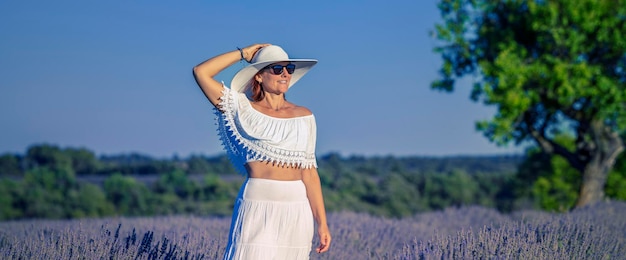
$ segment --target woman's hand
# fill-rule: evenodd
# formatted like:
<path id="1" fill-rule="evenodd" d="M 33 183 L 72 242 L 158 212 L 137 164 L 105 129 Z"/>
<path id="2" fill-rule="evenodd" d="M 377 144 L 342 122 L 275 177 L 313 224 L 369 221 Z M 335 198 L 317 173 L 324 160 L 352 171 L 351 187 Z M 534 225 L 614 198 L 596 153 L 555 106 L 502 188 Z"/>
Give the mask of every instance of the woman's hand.
<path id="1" fill-rule="evenodd" d="M 328 251 L 331 243 L 331 236 L 327 225 L 324 225 L 320 227 L 319 226 L 318 231 L 320 241 L 320 245 L 317 247 L 316 252 L 318 253 L 322 253 Z"/>
<path id="2" fill-rule="evenodd" d="M 257 51 L 264 47 L 271 45 L 272 44 L 253 44 L 242 49 L 243 57 L 246 61 L 251 62 L 253 58 Z"/>
<path id="3" fill-rule="evenodd" d="M 254 44 L 242 49 L 230 51 L 211 58 L 194 67 L 193 72 L 194 77 L 198 85 L 212 104 L 219 109 L 220 97 L 222 96 L 224 87 L 222 83 L 218 82 L 214 77 L 223 70 L 244 58 L 248 61 L 252 59 L 258 50 L 271 44 Z"/>

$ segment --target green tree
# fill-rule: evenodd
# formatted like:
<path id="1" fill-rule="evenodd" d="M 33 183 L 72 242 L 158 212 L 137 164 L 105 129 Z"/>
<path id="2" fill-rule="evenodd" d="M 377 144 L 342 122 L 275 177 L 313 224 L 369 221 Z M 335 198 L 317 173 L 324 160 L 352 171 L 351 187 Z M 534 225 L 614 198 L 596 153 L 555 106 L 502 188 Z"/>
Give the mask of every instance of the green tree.
<path id="1" fill-rule="evenodd" d="M 57 168 L 41 167 L 37 167 L 27 172 L 23 180 L 26 187 L 30 187 L 37 186 L 49 191 L 57 191 L 64 195 L 68 190 L 72 189 L 76 189 L 78 184 L 76 179 L 75 174 L 70 168 Z"/>
<path id="2" fill-rule="evenodd" d="M 426 203 L 421 197 L 416 185 L 414 185 L 407 180 L 400 174 L 396 173 L 393 173 L 386 176 L 386 178 L 382 180 L 379 186 L 382 191 L 379 196 L 381 197 L 379 206 L 385 209 L 385 213 L 387 213 L 391 216 L 398 217 L 404 217 L 412 215 L 419 211 L 423 211 L 427 208 Z"/>
<path id="3" fill-rule="evenodd" d="M 534 202 L 534 206 L 541 209 L 553 211 L 565 211 L 574 206 L 581 183 L 581 178 L 580 173 L 570 165 L 565 159 L 560 156 L 550 156 L 537 147 L 532 147 L 526 150 L 526 160 L 518 169 L 517 177 L 520 182 L 527 184 L 514 187 L 520 194 L 524 194 Z M 558 134 L 552 140 L 567 149 L 574 149 L 574 143 L 575 139 L 569 134 Z"/>
<path id="4" fill-rule="evenodd" d="M 73 218 L 92 217 L 100 217 L 112 215 L 115 213 L 115 208 L 113 204 L 107 200 L 106 195 L 100 187 L 89 183 L 80 183 L 78 188 L 69 192 L 66 198 L 70 203 L 68 210 L 69 217 Z"/>
<path id="5" fill-rule="evenodd" d="M 212 168 L 208 161 L 204 157 L 195 155 L 192 155 L 187 161 L 188 167 L 187 172 L 191 174 L 205 174 L 212 173 Z"/>
<path id="6" fill-rule="evenodd" d="M 35 145 L 28 148 L 26 155 L 26 161 L 29 169 L 40 167 L 47 167 L 51 169 L 58 169 L 62 168 L 71 170 L 72 166 L 72 159 L 57 146 L 48 144 L 43 144 L 39 145 Z"/>
<path id="7" fill-rule="evenodd" d="M 561 156 L 555 156 L 550 158 L 550 165 L 549 169 L 553 171 L 548 173 L 543 172 L 533 184 L 532 189 L 532 193 L 533 197 L 540 208 L 553 211 L 558 211 L 562 212 L 566 211 L 572 207 L 576 201 L 577 195 L 577 191 L 580 185 L 580 173 L 573 169 Z"/>
<path id="8" fill-rule="evenodd" d="M 22 186 L 25 188 L 18 197 L 20 198 L 17 204 L 23 210 L 25 218 L 53 218 L 55 219 L 71 217 L 68 210 L 72 202 L 68 195 L 78 188 L 78 184 L 72 171 L 68 167 L 61 168 L 37 167 L 25 173 Z"/>
<path id="9" fill-rule="evenodd" d="M 87 149 L 83 148 L 67 148 L 62 151 L 70 158 L 73 169 L 77 175 L 91 174 L 96 174 L 100 167 L 100 163 L 93 152 Z"/>
<path id="10" fill-rule="evenodd" d="M 199 188 L 197 197 L 198 203 L 194 203 L 194 209 L 196 214 L 207 215 L 207 214 L 217 216 L 227 216 L 232 214 L 232 209 L 234 205 L 234 200 L 238 193 L 240 187 L 243 181 L 243 178 L 230 181 L 224 181 L 214 174 L 206 174 Z"/>
<path id="11" fill-rule="evenodd" d="M 16 219 L 22 216 L 22 210 L 16 207 L 19 195 L 22 188 L 20 184 L 16 182 L 9 179 L 0 178 L 0 220 Z"/>
<path id="12" fill-rule="evenodd" d="M 135 216 L 151 214 L 150 202 L 153 200 L 149 189 L 142 183 L 138 182 L 132 177 L 123 176 L 118 173 L 116 173 L 105 180 L 104 188 L 107 199 L 109 201 L 117 208 L 118 213 L 125 215 L 131 215 Z"/>
<path id="13" fill-rule="evenodd" d="M 463 205 L 476 204 L 476 198 L 478 194 L 478 190 L 479 184 L 470 176 L 466 172 L 456 170 L 448 173 L 430 173 L 425 175 L 423 187 L 423 197 L 428 199 L 427 203 L 431 209 L 442 209 L 451 206 L 459 206 Z"/>
<path id="14" fill-rule="evenodd" d="M 624 140 L 618 135 L 626 130 L 626 7 L 623 1 L 595 0 L 510 0 L 506 1 L 484 0 L 442 0 L 438 4 L 444 23 L 436 25 L 436 37 L 445 44 L 435 49 L 442 57 L 441 79 L 433 82 L 432 88 L 453 92 L 455 80 L 467 75 L 476 75 L 471 96 L 472 100 L 497 107 L 497 114 L 490 120 L 477 123 L 477 127 L 487 138 L 498 144 L 533 142 L 547 154 L 561 156 L 573 168 L 581 173 L 581 184 L 576 207 L 596 202 L 603 198 L 607 176 L 624 147 Z M 575 135 L 574 149 L 569 149 L 554 141 L 554 136 L 565 132 Z"/>
<path id="15" fill-rule="evenodd" d="M 0 156 L 0 176 L 22 176 L 22 170 L 20 165 L 21 161 L 21 159 L 18 155 L 6 154 L 5 154 Z"/>
<path id="16" fill-rule="evenodd" d="M 615 166 L 612 171 L 609 175 L 607 181 L 607 185 L 605 189 L 606 193 L 608 197 L 620 200 L 626 200 L 626 153 L 622 153 L 618 158 Z"/>
<path id="17" fill-rule="evenodd" d="M 155 183 L 154 190 L 158 193 L 169 193 L 174 194 L 182 199 L 186 199 L 194 195 L 194 194 L 198 188 L 195 182 L 188 179 L 184 171 L 177 170 L 177 171 L 168 172 L 160 175 L 159 180 Z"/>

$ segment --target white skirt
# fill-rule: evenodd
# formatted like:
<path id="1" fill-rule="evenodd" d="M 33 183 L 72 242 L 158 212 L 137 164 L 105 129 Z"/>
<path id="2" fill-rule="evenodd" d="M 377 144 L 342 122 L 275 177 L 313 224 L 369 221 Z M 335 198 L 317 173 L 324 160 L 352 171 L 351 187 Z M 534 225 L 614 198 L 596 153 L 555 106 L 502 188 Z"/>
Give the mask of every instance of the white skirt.
<path id="1" fill-rule="evenodd" d="M 312 243 L 314 225 L 312 213 L 306 193 L 306 187 L 302 181 L 283 181 L 255 178 L 249 178 L 243 183 L 235 204 L 231 225 L 228 244 L 224 256 L 224 260 L 239 259 L 245 260 L 258 259 L 266 260 L 273 259 L 286 259 L 290 260 L 303 259 L 309 259 Z"/>

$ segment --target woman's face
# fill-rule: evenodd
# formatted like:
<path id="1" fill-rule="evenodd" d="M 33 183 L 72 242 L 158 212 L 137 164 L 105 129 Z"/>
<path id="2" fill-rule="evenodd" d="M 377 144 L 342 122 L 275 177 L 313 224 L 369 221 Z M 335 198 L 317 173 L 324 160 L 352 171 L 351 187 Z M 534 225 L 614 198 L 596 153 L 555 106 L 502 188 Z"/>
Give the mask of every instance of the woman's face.
<path id="1" fill-rule="evenodd" d="M 264 69 L 260 73 L 255 76 L 257 81 L 261 82 L 264 91 L 269 92 L 273 94 L 277 94 L 286 93 L 289 87 L 290 80 L 292 75 L 288 71 L 293 71 L 294 65 L 287 62 L 279 62 L 270 65 Z M 275 73 L 278 72 L 278 74 Z"/>

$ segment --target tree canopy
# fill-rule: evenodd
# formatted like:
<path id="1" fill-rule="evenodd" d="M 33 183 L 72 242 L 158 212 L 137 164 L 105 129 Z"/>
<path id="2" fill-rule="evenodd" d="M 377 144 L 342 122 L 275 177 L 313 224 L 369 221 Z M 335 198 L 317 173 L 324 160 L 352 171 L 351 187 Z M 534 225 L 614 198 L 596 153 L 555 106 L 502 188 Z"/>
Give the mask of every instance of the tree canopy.
<path id="1" fill-rule="evenodd" d="M 443 44 L 434 49 L 442 56 L 441 78 L 433 82 L 432 88 L 447 91 L 453 91 L 456 80 L 465 76 L 474 76 L 471 100 L 498 107 L 494 118 L 477 123 L 477 129 L 483 132 L 486 137 L 498 144 L 534 142 L 545 153 L 562 157 L 568 164 L 581 173 L 582 182 L 576 205 L 581 206 L 601 200 L 604 196 L 603 190 L 607 177 L 617 158 L 624 149 L 624 134 L 626 126 L 626 3 L 622 0 L 507 0 L 503 1 L 487 0 L 443 0 L 438 3 L 444 23 L 436 25 L 436 37 Z M 575 140 L 571 148 L 555 139 L 559 134 L 572 134 Z"/>

